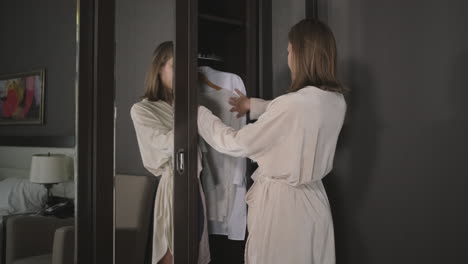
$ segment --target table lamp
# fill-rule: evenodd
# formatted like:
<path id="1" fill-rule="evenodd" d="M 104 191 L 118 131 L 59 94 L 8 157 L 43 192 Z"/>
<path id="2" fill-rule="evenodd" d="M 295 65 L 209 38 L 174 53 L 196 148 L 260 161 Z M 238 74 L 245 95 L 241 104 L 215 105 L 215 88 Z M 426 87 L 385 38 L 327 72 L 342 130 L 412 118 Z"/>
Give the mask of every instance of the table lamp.
<path id="1" fill-rule="evenodd" d="M 70 179 L 73 172 L 73 160 L 69 157 L 65 155 L 61 154 L 49 154 L 36 154 L 32 156 L 32 160 L 30 174 L 30 181 L 33 183 L 43 184 L 47 190 L 47 202 L 46 206 L 50 204 L 50 190 L 53 185 L 59 183 L 64 182 Z"/>

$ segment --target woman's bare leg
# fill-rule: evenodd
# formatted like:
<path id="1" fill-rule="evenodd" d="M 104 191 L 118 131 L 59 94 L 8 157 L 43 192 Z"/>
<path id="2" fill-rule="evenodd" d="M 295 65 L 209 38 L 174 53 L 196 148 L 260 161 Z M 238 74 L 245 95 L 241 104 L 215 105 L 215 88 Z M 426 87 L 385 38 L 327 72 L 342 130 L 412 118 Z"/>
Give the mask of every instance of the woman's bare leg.
<path id="1" fill-rule="evenodd" d="M 158 263 L 159 264 L 172 264 L 173 262 L 173 258 L 171 253 L 168 248 L 166 253 L 163 257 Z"/>

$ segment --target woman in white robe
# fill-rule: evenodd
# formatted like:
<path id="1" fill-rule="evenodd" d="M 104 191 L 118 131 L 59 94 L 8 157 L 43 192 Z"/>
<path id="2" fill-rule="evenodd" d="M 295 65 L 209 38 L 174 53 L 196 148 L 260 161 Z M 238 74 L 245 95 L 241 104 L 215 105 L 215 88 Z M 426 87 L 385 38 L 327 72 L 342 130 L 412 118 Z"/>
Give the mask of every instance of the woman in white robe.
<path id="1" fill-rule="evenodd" d="M 333 223 L 328 199 L 321 179 L 331 171 L 338 137 L 345 117 L 346 105 L 343 95 L 344 89 L 336 79 L 336 47 L 332 32 L 326 25 L 316 20 L 305 19 L 294 26 L 289 33 L 288 62 L 293 80 L 287 94 L 270 101 L 264 101 L 260 99 L 250 99 L 242 95 L 231 99 L 232 111 L 237 111 L 241 115 L 250 110 L 251 119 L 259 118 L 256 122 L 248 125 L 237 131 L 225 125 L 205 107 L 200 106 L 198 110 L 198 127 L 200 135 L 217 151 L 238 157 L 247 157 L 257 162 L 259 167 L 252 176 L 255 182 L 246 196 L 248 207 L 248 236 L 244 261 L 248 264 L 335 264 L 335 253 Z"/>
<path id="2" fill-rule="evenodd" d="M 131 114 L 143 163 L 146 169 L 156 176 L 161 176 L 157 189 L 154 207 L 153 240 L 152 264 L 169 264 L 173 262 L 173 200 L 174 180 L 173 173 L 174 169 L 173 164 L 174 133 L 173 126 L 174 119 L 173 98 L 173 42 L 163 42 L 156 49 L 153 55 L 153 61 L 146 80 L 146 89 L 142 100 L 131 107 Z M 206 213 L 202 236 L 200 242 L 198 264 L 206 264 L 210 262 L 206 217 Z M 202 202 L 205 208 L 202 189 L 200 184 L 200 190 Z M 199 158 L 199 169 L 198 174 L 201 170 L 201 162 Z"/>

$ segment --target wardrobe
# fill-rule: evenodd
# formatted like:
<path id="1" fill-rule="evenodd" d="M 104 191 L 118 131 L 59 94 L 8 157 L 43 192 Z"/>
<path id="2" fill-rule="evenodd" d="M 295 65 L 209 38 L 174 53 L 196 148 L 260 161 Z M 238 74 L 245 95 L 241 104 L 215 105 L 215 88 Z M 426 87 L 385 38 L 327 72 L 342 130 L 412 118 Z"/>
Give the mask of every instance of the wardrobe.
<path id="1" fill-rule="evenodd" d="M 233 73 L 241 77 L 245 85 L 248 96 L 269 99 L 273 97 L 272 84 L 272 0 L 175 0 L 175 50 L 174 161 L 174 264 L 196 263 L 198 252 L 200 213 L 202 209 L 197 201 L 199 196 L 197 173 L 198 137 L 197 128 L 198 66 L 209 66 L 217 70 Z M 115 0 L 83 0 L 78 3 L 79 44 L 78 117 L 78 143 L 77 164 L 79 173 L 86 175 L 78 179 L 77 198 L 77 255 L 78 263 L 114 263 L 114 232 L 112 224 L 114 220 L 114 156 L 115 138 L 113 121 L 116 114 L 114 110 L 115 86 L 115 41 Z M 243 263 L 245 241 L 230 241 L 225 238 L 212 236 L 210 240 L 213 263 Z M 257 166 L 248 160 L 247 179 Z"/>

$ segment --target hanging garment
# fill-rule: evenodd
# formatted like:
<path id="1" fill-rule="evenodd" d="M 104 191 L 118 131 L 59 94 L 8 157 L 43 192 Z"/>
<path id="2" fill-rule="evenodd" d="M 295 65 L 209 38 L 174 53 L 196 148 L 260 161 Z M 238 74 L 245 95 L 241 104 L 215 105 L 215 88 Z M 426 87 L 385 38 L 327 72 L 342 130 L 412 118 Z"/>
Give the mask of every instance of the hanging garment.
<path id="1" fill-rule="evenodd" d="M 198 68 L 199 72 L 206 76 L 208 80 L 220 87 L 229 91 L 234 92 L 234 88 L 240 90 L 244 94 L 246 94 L 245 86 L 242 80 L 238 75 L 231 73 L 219 71 L 207 66 L 203 66 Z"/>
<path id="2" fill-rule="evenodd" d="M 152 263 L 157 264 L 168 250 L 173 254 L 173 187 L 173 156 L 174 138 L 173 123 L 174 119 L 172 106 L 163 101 L 157 101 L 155 102 L 145 99 L 133 105 L 131 109 L 131 115 L 134 125 L 136 133 L 143 164 L 153 175 L 161 177 L 157 189 L 154 207 L 153 240 L 153 248 Z M 209 263 L 210 259 L 206 221 L 204 227 L 200 243 L 198 264 L 204 264 Z M 199 157 L 198 165 L 198 172 L 201 172 L 201 161 Z M 205 204 L 203 193 L 200 185 L 200 189 L 202 196 L 202 202 L 204 206 Z"/>
<path id="3" fill-rule="evenodd" d="M 334 231 L 329 202 L 321 179 L 332 170 L 337 139 L 343 123 L 346 109 L 346 104 L 342 95 L 310 86 L 279 97 L 269 103 L 263 102 L 267 107 L 255 123 L 249 124 L 239 130 L 227 126 L 209 110 L 201 105 L 198 110 L 198 128 L 200 134 L 208 144 L 220 152 L 237 157 L 248 157 L 257 162 L 259 167 L 252 176 L 255 182 L 245 198 L 249 207 L 248 224 L 249 236 L 247 240 L 245 256 L 245 264 L 282 264 L 286 263 L 303 264 L 335 264 Z M 257 110 L 263 107 L 251 105 Z M 254 99 L 251 103 L 256 104 Z"/>
<path id="4" fill-rule="evenodd" d="M 201 177 L 206 198 L 209 232 L 211 234 L 225 235 L 232 240 L 244 240 L 246 231 L 246 221 L 247 223 L 245 198 L 246 190 L 246 159 L 232 157 L 218 152 L 205 143 L 203 140 L 200 140 L 200 147 L 203 154 L 203 169 Z M 234 74 L 218 71 L 208 67 L 200 67 L 200 71 L 206 78 L 211 83 L 223 88 L 214 88 L 205 82 L 200 82 L 200 93 L 199 100 L 200 104 L 207 107 L 224 122 L 234 128 L 239 129 L 245 125 L 246 121 L 245 117 L 241 118 L 237 118 L 235 114 L 230 111 L 231 107 L 228 102 L 230 97 L 238 96 L 232 92 L 236 88 L 245 93 L 245 87 L 240 77 Z"/>

